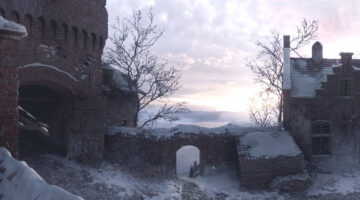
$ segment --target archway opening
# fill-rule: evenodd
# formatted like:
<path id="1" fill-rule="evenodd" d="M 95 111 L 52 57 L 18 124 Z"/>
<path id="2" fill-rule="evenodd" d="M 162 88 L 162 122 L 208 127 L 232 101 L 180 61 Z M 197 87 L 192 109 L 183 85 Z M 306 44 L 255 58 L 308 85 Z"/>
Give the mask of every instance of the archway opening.
<path id="1" fill-rule="evenodd" d="M 192 167 L 196 166 L 194 165 L 200 166 L 200 151 L 197 147 L 189 145 L 185 146 L 184 146 L 177 150 L 176 155 L 176 174 L 181 177 L 189 177 L 191 168 Z"/>
<path id="2" fill-rule="evenodd" d="M 30 156 L 33 154 L 49 153 L 53 153 L 61 155 L 66 155 L 66 130 L 68 129 L 69 121 L 71 117 L 72 103 L 72 97 L 64 91 L 50 87 L 52 85 L 45 85 L 33 84 L 20 87 L 19 92 L 19 106 L 28 113 L 31 118 L 30 120 L 38 124 L 46 123 L 48 130 L 47 129 L 48 134 L 46 135 L 40 131 L 33 128 L 26 128 L 26 126 L 20 126 L 19 137 L 19 157 L 22 158 Z"/>

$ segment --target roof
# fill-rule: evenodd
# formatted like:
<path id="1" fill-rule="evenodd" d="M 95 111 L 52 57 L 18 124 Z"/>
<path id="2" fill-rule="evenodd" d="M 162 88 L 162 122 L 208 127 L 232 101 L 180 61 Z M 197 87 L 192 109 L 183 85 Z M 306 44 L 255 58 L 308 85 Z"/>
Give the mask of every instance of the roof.
<path id="1" fill-rule="evenodd" d="M 342 66 L 340 59 L 323 59 L 321 63 L 317 64 L 310 58 L 290 58 L 290 65 L 291 87 L 291 97 L 311 98 L 315 96 L 317 89 L 321 89 L 321 82 L 327 82 L 327 75 L 333 74 L 333 68 Z M 352 61 L 354 70 L 360 70 L 360 59 L 353 59 Z"/>

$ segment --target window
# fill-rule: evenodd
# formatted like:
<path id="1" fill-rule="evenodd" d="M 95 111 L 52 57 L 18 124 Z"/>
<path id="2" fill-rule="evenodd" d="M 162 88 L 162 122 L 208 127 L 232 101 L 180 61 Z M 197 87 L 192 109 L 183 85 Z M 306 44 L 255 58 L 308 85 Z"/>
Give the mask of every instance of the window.
<path id="1" fill-rule="evenodd" d="M 351 80 L 340 80 L 339 86 L 340 96 L 351 96 L 352 94 L 352 84 Z"/>
<path id="2" fill-rule="evenodd" d="M 30 14 L 26 14 L 24 18 L 24 23 L 28 33 L 31 38 L 32 35 L 32 29 L 33 19 L 31 15 Z"/>
<path id="3" fill-rule="evenodd" d="M 312 128 L 312 154 L 313 156 L 320 155 L 330 155 L 331 151 L 331 130 L 330 123 L 325 121 L 318 121 L 313 123 Z"/>
<path id="4" fill-rule="evenodd" d="M 51 38 L 52 40 L 56 40 L 57 34 L 57 24 L 53 19 L 50 23 L 50 30 Z"/>
<path id="5" fill-rule="evenodd" d="M 330 138 L 328 137 L 317 137 L 312 139 L 312 149 L 313 155 L 329 155 L 330 153 Z"/>

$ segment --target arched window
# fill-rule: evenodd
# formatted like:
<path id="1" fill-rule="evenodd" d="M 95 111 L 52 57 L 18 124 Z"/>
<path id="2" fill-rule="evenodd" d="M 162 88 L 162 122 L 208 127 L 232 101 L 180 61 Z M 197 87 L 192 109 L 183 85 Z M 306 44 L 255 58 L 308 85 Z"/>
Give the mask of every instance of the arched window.
<path id="1" fill-rule="evenodd" d="M 45 38 L 45 19 L 43 17 L 39 17 L 38 20 L 38 30 L 40 33 L 42 39 Z"/>
<path id="2" fill-rule="evenodd" d="M 5 10 L 1 8 L 0 9 L 0 16 L 3 16 L 1 17 L 6 18 Z"/>
<path id="3" fill-rule="evenodd" d="M 103 38 L 101 35 L 99 38 L 99 50 L 102 50 L 104 43 Z"/>
<path id="4" fill-rule="evenodd" d="M 33 20 L 32 16 L 30 14 L 26 14 L 24 17 L 24 24 L 27 30 L 27 32 L 30 38 L 32 36 L 32 32 Z"/>
<path id="5" fill-rule="evenodd" d="M 93 33 L 91 34 L 92 38 L 92 50 L 96 50 L 96 44 L 97 46 L 96 42 L 97 44 L 97 39 L 95 34 Z"/>
<path id="6" fill-rule="evenodd" d="M 17 11 L 12 11 L 11 15 L 10 13 L 10 19 L 9 17 L 10 20 L 15 22 L 20 23 L 20 19 L 19 14 Z"/>
<path id="7" fill-rule="evenodd" d="M 64 43 L 65 45 L 67 43 L 68 35 L 68 28 L 67 24 L 63 23 L 62 26 L 62 35 Z"/>
<path id="8" fill-rule="evenodd" d="M 83 45 L 84 49 L 87 49 L 88 47 L 88 33 L 84 30 L 82 31 L 83 39 Z"/>
<path id="9" fill-rule="evenodd" d="M 73 27 L 72 30 L 72 42 L 74 47 L 77 47 L 78 41 L 78 29 L 75 27 Z"/>
<path id="10" fill-rule="evenodd" d="M 50 23 L 50 35 L 52 40 L 56 40 L 57 34 L 57 23 L 53 20 L 51 20 Z"/>
<path id="11" fill-rule="evenodd" d="M 327 121 L 320 120 L 312 123 L 312 154 L 313 156 L 320 155 L 330 155 L 331 151 L 331 127 L 329 122 Z"/>

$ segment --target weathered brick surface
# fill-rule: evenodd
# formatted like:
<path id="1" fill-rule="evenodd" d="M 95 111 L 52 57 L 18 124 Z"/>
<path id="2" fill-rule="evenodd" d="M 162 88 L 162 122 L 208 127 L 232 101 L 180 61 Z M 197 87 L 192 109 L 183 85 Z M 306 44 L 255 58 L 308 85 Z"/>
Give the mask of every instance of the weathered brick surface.
<path id="1" fill-rule="evenodd" d="M 176 151 L 182 147 L 188 145 L 192 145 L 200 149 L 200 163 L 204 168 L 204 165 L 213 166 L 217 166 L 224 164 L 236 165 L 236 154 L 235 139 L 229 134 L 214 135 L 200 134 L 175 134 L 174 136 L 167 138 L 147 137 L 140 135 L 118 134 L 113 136 L 107 135 L 105 137 L 105 159 L 111 162 L 119 162 L 129 167 L 129 168 L 146 174 L 154 171 L 158 172 L 157 175 L 175 175 L 176 169 Z"/>
<path id="2" fill-rule="evenodd" d="M 0 39 L 0 105 L 0 146 L 6 147 L 11 153 L 14 157 L 18 157 L 18 110 L 17 106 L 18 100 L 18 69 L 16 64 L 17 62 L 19 47 L 19 41 Z"/>
<path id="3" fill-rule="evenodd" d="M 14 0 L 10 1 L 0 1 L 0 14 L 7 19 L 20 23 L 27 28 L 28 36 L 20 44 L 19 48 L 15 51 L 12 44 L 8 45 L 2 42 L 1 62 L 9 65 L 0 69 L 0 77 L 1 85 L 0 89 L 2 110 L 0 116 L 1 124 L 6 124 L 6 127 L 2 126 L 2 132 L 17 129 L 17 110 L 11 110 L 10 106 L 17 108 L 18 100 L 18 87 L 37 86 L 50 89 L 58 94 L 60 101 L 50 109 L 51 104 L 43 105 L 48 108 L 49 116 L 44 114 L 38 118 L 49 124 L 51 136 L 43 139 L 46 143 L 59 149 L 64 148 L 72 156 L 84 160 L 89 160 L 102 157 L 104 117 L 106 99 L 102 96 L 102 71 L 100 67 L 101 58 L 108 31 L 107 14 L 105 7 L 106 0 L 79 0 L 75 1 L 45 0 Z M 10 149 L 18 149 L 16 132 L 5 140 Z M 30 105 L 20 102 L 27 109 L 31 110 L 34 106 L 40 109 L 41 105 Z M 20 59 L 14 59 L 12 53 L 18 52 Z M 10 95 L 10 97 L 3 99 L 3 95 Z"/>
<path id="4" fill-rule="evenodd" d="M 311 160 L 312 152 L 312 131 L 311 127 L 313 122 L 320 120 L 328 121 L 331 126 L 331 155 L 343 154 L 345 149 L 347 155 L 352 155 L 355 159 L 359 159 L 358 152 L 359 147 L 360 109 L 360 71 L 355 69 L 351 66 L 340 66 L 333 69 L 334 74 L 327 75 L 327 81 L 321 83 L 321 88 L 316 91 L 316 96 L 312 98 L 299 98 L 291 97 L 288 91 L 284 91 L 284 124 L 286 129 L 293 135 L 295 140 L 303 152 L 308 160 Z M 352 96 L 348 97 L 339 96 L 339 83 L 341 79 L 352 80 Z M 336 63 L 334 59 L 324 59 L 319 65 L 307 66 L 315 70 L 326 62 L 330 62 Z M 353 59 L 351 63 L 355 66 L 360 66 L 360 60 Z"/>
<path id="5" fill-rule="evenodd" d="M 271 182 L 275 177 L 279 176 L 283 176 L 292 175 L 300 173 L 304 170 L 305 165 L 303 156 L 302 154 L 297 156 L 291 157 L 280 156 L 280 157 L 265 159 L 266 158 L 252 159 L 239 159 L 239 177 L 241 185 L 250 188 L 257 189 L 261 189 L 268 188 Z"/>

